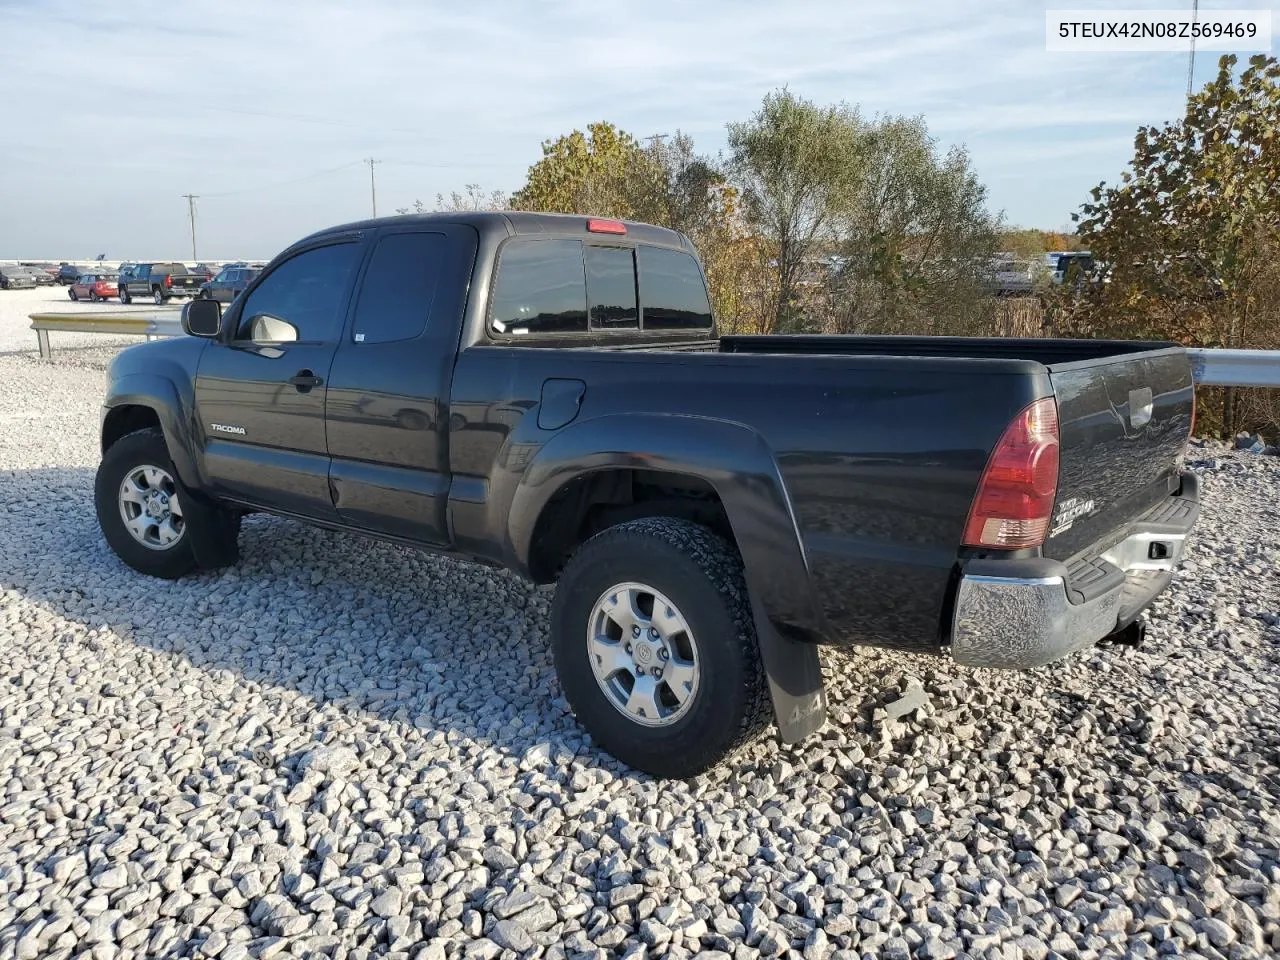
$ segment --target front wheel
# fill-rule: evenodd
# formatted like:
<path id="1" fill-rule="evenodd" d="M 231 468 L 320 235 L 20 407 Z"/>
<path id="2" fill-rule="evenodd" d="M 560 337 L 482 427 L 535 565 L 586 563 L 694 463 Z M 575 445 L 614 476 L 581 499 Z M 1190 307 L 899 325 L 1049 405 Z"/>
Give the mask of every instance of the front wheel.
<path id="1" fill-rule="evenodd" d="M 657 776 L 683 778 L 701 773 L 756 737 L 770 721 L 769 699 L 740 558 L 734 547 L 705 527 L 683 520 L 655 516 L 624 523 L 596 535 L 576 552 L 562 574 L 553 603 L 552 640 L 557 672 L 566 697 L 579 721 L 603 748 L 627 764 Z"/>
<path id="2" fill-rule="evenodd" d="M 196 563 L 174 468 L 162 434 L 158 429 L 147 429 L 124 436 L 107 450 L 97 472 L 95 483 L 95 503 L 98 520 L 105 538 L 112 549 L 125 563 L 139 572 L 166 579 L 176 579 L 195 569 Z"/>
<path id="3" fill-rule="evenodd" d="M 122 285 L 118 293 L 119 299 L 121 303 L 126 305 L 131 303 L 131 298 L 129 292 Z"/>
<path id="4" fill-rule="evenodd" d="M 77 295 L 74 289 L 70 288 L 69 287 L 68 292 L 69 299 L 73 301 L 77 301 L 78 299 Z"/>

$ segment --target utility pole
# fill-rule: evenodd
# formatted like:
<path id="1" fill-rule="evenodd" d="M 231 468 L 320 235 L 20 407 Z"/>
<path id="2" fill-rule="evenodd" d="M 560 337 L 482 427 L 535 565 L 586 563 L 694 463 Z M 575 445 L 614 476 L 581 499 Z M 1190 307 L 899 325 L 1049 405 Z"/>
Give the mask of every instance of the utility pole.
<path id="1" fill-rule="evenodd" d="M 374 174 L 374 167 L 376 163 L 381 162 L 371 157 L 365 160 L 369 165 L 370 169 L 371 203 L 372 209 L 372 216 L 376 219 L 376 186 Z"/>
<path id="2" fill-rule="evenodd" d="M 1187 99 L 1189 104 L 1193 91 L 1195 52 L 1195 39 L 1193 34 L 1190 40 L 1190 48 L 1189 63 L 1187 81 Z M 1192 5 L 1192 16 L 1193 24 L 1198 20 L 1198 0 L 1193 0 Z"/>
<path id="3" fill-rule="evenodd" d="M 193 262 L 197 260 L 196 243 L 195 216 L 195 206 L 194 201 L 198 199 L 198 195 L 188 194 L 183 195 L 188 201 L 192 248 L 192 258 Z"/>

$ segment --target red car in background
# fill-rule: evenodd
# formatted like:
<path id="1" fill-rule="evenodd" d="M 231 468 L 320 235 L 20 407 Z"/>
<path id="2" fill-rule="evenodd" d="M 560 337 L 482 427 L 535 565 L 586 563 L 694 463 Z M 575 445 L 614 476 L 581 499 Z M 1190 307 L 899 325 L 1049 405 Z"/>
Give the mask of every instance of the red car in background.
<path id="1" fill-rule="evenodd" d="M 84 299 L 99 302 L 118 295 L 118 274 L 110 273 L 91 273 L 79 275 L 68 289 L 69 298 L 74 301 Z"/>

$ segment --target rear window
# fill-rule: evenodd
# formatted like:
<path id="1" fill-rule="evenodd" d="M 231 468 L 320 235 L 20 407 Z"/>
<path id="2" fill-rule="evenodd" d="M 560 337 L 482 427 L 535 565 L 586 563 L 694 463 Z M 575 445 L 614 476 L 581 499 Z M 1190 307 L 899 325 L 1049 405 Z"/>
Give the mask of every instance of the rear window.
<path id="1" fill-rule="evenodd" d="M 640 298 L 643 310 L 643 326 L 644 330 L 710 328 L 712 320 L 708 296 L 701 272 L 694 257 L 682 251 L 640 245 L 638 249 L 640 276 Z"/>
<path id="2" fill-rule="evenodd" d="M 556 332 L 586 332 L 588 325 L 582 243 L 576 240 L 538 240 L 517 238 L 507 242 L 501 253 L 492 297 L 490 319 L 493 327 L 498 333 L 521 334 Z"/>
<path id="3" fill-rule="evenodd" d="M 604 247 L 587 245 L 584 249 L 590 321 L 591 329 L 638 329 L 639 324 L 634 253 L 630 247 Z"/>

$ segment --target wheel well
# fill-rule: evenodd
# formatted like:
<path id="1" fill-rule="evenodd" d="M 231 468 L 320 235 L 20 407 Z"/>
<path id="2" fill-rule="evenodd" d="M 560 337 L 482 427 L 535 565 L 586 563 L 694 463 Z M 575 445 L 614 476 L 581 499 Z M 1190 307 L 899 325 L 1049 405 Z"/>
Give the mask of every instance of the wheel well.
<path id="1" fill-rule="evenodd" d="M 112 408 L 107 415 L 102 428 L 101 447 L 103 454 L 121 438 L 127 435 L 144 429 L 162 427 L 158 415 L 152 408 L 138 405 L 128 405 Z"/>
<path id="2" fill-rule="evenodd" d="M 667 516 L 691 520 L 708 527 L 734 543 L 733 533 L 721 499 L 710 483 L 697 476 L 656 471 L 617 469 L 590 473 L 565 483 L 544 506 L 535 526 L 529 560 L 529 569 L 536 583 L 552 582 L 579 545 L 605 529 L 640 517 Z"/>

